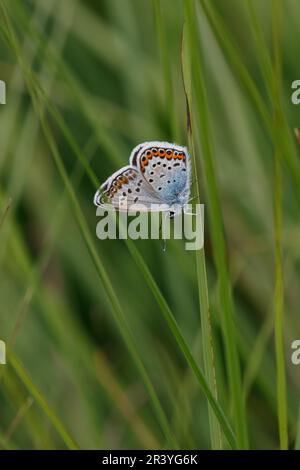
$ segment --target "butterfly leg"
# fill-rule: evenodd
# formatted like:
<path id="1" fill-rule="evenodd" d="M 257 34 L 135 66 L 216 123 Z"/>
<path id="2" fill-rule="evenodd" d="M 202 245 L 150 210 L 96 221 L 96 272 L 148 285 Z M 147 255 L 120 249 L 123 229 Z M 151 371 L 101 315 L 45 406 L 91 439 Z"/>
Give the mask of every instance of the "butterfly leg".
<path id="1" fill-rule="evenodd" d="M 183 211 L 185 215 L 196 216 L 200 215 L 200 213 L 198 212 L 188 212 L 184 207 Z"/>
<path id="2" fill-rule="evenodd" d="M 160 231 L 162 232 L 163 238 L 163 248 L 162 246 L 163 252 L 166 252 L 167 246 L 167 238 L 164 237 L 164 232 L 162 231 L 163 219 L 164 216 L 164 223 L 165 223 L 167 218 L 173 218 L 175 214 L 173 211 L 169 211 L 171 212 L 166 212 L 162 213 L 162 216 L 160 224 Z"/>

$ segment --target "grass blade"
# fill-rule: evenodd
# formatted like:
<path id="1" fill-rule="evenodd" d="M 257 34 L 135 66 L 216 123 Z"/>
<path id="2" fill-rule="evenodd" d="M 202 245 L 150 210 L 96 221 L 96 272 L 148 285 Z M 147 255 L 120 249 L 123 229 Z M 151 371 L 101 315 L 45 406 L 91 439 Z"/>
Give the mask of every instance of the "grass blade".
<path id="1" fill-rule="evenodd" d="M 7 216 L 11 206 L 11 199 L 9 199 L 5 206 L 0 218 L 0 230 Z"/>
<path id="2" fill-rule="evenodd" d="M 206 99 L 203 78 L 203 70 L 199 48 L 197 48 L 198 40 L 196 29 L 196 15 L 193 0 L 186 0 L 186 19 L 191 41 L 191 53 L 193 68 L 192 77 L 194 81 L 195 98 L 197 115 L 198 129 L 202 145 L 202 158 L 207 194 L 207 204 L 209 212 L 214 259 L 218 275 L 218 281 L 219 301 L 223 308 L 221 312 L 222 326 L 226 355 L 226 361 L 229 378 L 229 382 L 238 448 L 244 449 L 248 447 L 248 436 L 244 401 L 242 389 L 239 359 L 236 343 L 236 333 L 234 319 L 234 309 L 231 288 L 231 284 L 227 264 L 227 257 L 221 208 L 218 193 L 212 149 Z"/>
<path id="3" fill-rule="evenodd" d="M 97 374 L 99 382 L 106 391 L 110 398 L 124 418 L 130 425 L 137 438 L 142 444 L 144 449 L 159 449 L 160 445 L 150 430 L 140 418 L 134 406 L 121 386 L 110 367 L 106 358 L 102 351 L 98 351 L 95 358 Z"/>
<path id="4" fill-rule="evenodd" d="M 218 396 L 216 378 L 215 364 L 212 333 L 212 329 L 210 311 L 208 293 L 207 279 L 204 247 L 196 252 L 196 264 L 198 288 L 199 301 L 202 332 L 203 354 L 204 360 L 205 374 L 207 378 L 208 384 L 216 400 Z M 193 137 L 193 129 L 191 109 L 192 109 L 192 91 L 191 68 L 191 59 L 190 55 L 191 47 L 191 40 L 189 40 L 186 22 L 184 24 L 182 42 L 182 63 L 183 83 L 186 97 L 187 111 L 188 137 L 189 145 L 192 155 L 194 171 L 194 179 L 198 181 L 196 164 L 195 147 Z M 222 449 L 222 442 L 221 429 L 210 407 L 209 408 L 209 417 L 211 444 L 213 449 Z M 195 184 L 197 202 L 200 203 L 199 188 L 198 183 Z"/>
<path id="5" fill-rule="evenodd" d="M 19 378 L 25 386 L 29 392 L 45 413 L 64 442 L 68 449 L 72 449 L 75 450 L 79 449 L 78 445 L 73 438 L 65 428 L 61 421 L 51 408 L 41 393 L 32 381 L 30 377 L 15 355 L 9 350 L 8 359 L 9 363 Z"/>

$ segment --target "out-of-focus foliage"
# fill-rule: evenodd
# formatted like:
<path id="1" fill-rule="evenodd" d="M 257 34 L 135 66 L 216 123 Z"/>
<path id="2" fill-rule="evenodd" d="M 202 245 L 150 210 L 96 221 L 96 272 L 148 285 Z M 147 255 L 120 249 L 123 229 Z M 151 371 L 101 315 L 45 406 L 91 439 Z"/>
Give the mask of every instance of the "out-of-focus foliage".
<path id="1" fill-rule="evenodd" d="M 0 228 L 0 338 L 7 342 L 13 360 L 0 368 L 0 445 L 4 448 L 66 448 L 76 444 L 81 448 L 152 448 L 176 446 L 180 448 L 207 448 L 211 447 L 206 399 L 169 328 L 149 282 L 124 240 L 98 241 L 95 232 L 97 219 L 92 201 L 97 184 L 127 162 L 131 149 L 138 143 L 149 140 L 166 140 L 187 144 L 186 107 L 181 68 L 181 46 L 185 0 L 13 0 L 3 2 L 20 49 L 13 49 L 6 17 L 1 14 L 0 77 L 7 85 L 7 105 L 0 105 L 0 209 L 4 215 Z M 273 129 L 272 13 L 273 1 L 195 0 L 196 22 L 200 44 L 215 169 L 225 228 L 229 269 L 234 298 L 238 348 L 251 448 L 277 448 L 276 364 L 273 333 L 274 307 L 273 153 L 276 144 Z M 286 121 L 282 123 L 282 241 L 285 349 L 289 435 L 290 447 L 296 439 L 300 370 L 290 362 L 292 340 L 300 338 L 299 200 L 300 190 L 299 150 L 292 129 L 299 126 L 299 108 L 291 103 L 291 82 L 299 78 L 299 1 L 285 0 L 283 14 L 282 61 L 282 107 Z M 151 240 L 133 242 L 151 272 L 199 366 L 203 369 L 203 360 L 195 254 L 184 250 L 183 241 L 171 241 L 164 253 L 161 241 Z M 205 218 L 206 270 L 214 340 L 214 349 L 219 402 L 231 423 L 234 404 L 230 400 L 221 329 L 222 303 L 218 300 L 216 271 L 213 259 L 209 218 Z M 42 122 L 46 123 L 63 163 L 96 248 L 98 259 L 119 304 L 127 326 L 116 320 L 114 304 L 97 272 L 64 181 L 57 168 Z M 206 204 L 206 182 L 201 167 L 201 141 L 194 127 L 201 199 Z M 137 353 L 162 408 L 157 410 L 133 356 Z M 30 92 L 37 87 L 42 89 L 35 107 Z M 128 347 L 131 340 L 135 344 L 135 354 Z"/>

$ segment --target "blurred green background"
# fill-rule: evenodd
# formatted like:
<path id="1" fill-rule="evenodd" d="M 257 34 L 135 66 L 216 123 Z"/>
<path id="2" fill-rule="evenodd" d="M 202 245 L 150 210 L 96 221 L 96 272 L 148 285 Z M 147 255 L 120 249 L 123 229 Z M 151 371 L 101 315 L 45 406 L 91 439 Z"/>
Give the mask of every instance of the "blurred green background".
<path id="1" fill-rule="evenodd" d="M 209 137 L 226 240 L 226 261 L 234 302 L 235 333 L 231 339 L 239 355 L 241 375 L 241 401 L 244 405 L 250 448 L 279 448 L 276 384 L 281 380 L 274 346 L 274 319 L 281 287 L 284 293 L 284 352 L 287 383 L 287 414 L 289 447 L 299 444 L 297 417 L 300 385 L 300 368 L 291 363 L 291 341 L 300 338 L 299 306 L 300 302 L 299 223 L 300 169 L 298 147 L 292 130 L 299 125 L 299 108 L 291 103 L 291 82 L 299 78 L 299 0 L 211 0 L 88 0 L 1 0 L 0 77 L 7 85 L 7 104 L 0 107 L 0 338 L 7 342 L 9 364 L 0 367 L 0 444 L 1 448 L 58 449 L 69 447 L 112 449 L 145 448 L 211 448 L 207 399 L 181 351 L 178 339 L 163 315 L 165 301 L 198 365 L 204 369 L 201 323 L 195 253 L 185 251 L 183 241 L 171 241 L 164 253 L 161 241 L 98 241 L 95 234 L 97 219 L 92 201 L 97 184 L 127 163 L 132 147 L 146 140 L 164 140 L 188 145 L 186 101 L 182 77 L 181 51 L 184 19 L 188 31 L 194 31 L 187 10 L 192 7 L 197 40 L 190 50 L 192 68 L 200 64 L 210 130 Z M 202 104 L 192 98 L 193 136 L 201 201 L 205 204 L 205 250 L 218 402 L 232 424 L 235 406 L 230 391 L 224 343 L 222 297 L 218 293 L 219 274 L 215 260 L 216 247 L 212 238 L 214 212 L 210 208 L 209 182 L 202 166 L 207 150 L 198 122 Z M 279 196 L 282 182 L 282 278 L 279 272 L 275 296 L 273 197 Z M 272 65 L 276 19 L 283 24 L 277 47 L 282 57 L 282 70 L 276 107 L 276 82 Z M 279 154 L 280 178 L 274 178 L 274 152 Z M 222 448 L 229 445 L 222 433 Z"/>

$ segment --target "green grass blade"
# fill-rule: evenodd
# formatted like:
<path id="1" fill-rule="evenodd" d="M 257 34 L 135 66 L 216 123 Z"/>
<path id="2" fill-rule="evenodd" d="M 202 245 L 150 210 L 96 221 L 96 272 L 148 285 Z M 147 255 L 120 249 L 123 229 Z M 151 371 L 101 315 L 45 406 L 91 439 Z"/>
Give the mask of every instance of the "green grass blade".
<path id="1" fill-rule="evenodd" d="M 246 6 L 249 17 L 251 27 L 256 45 L 256 50 L 258 53 L 259 64 L 261 68 L 264 79 L 264 84 L 266 88 L 267 93 L 270 99 L 272 99 L 272 91 L 268 85 L 270 83 L 272 75 L 272 64 L 260 26 L 256 10 L 253 4 L 253 0 L 246 0 Z"/>
<path id="2" fill-rule="evenodd" d="M 165 318 L 176 340 L 188 363 L 195 375 L 197 380 L 209 402 L 211 407 L 221 426 L 228 442 L 232 448 L 236 448 L 236 441 L 230 425 L 222 409 L 216 400 L 203 374 L 191 352 L 183 336 L 180 331 L 179 327 L 165 299 L 156 284 L 147 266 L 133 244 L 129 244 L 129 249 L 145 278 Z"/>
<path id="3" fill-rule="evenodd" d="M 7 202 L 2 213 L 0 217 L 0 230 L 9 212 L 11 205 L 11 197 Z"/>
<path id="4" fill-rule="evenodd" d="M 245 370 L 244 377 L 244 384 L 243 382 L 245 400 L 246 400 L 261 365 L 262 359 L 266 351 L 267 346 L 273 332 L 274 319 L 273 318 L 273 311 L 269 311 L 267 315 L 266 319 L 261 328 L 258 334 L 255 342 L 252 348 L 251 354 L 249 356 Z"/>
<path id="5" fill-rule="evenodd" d="M 212 329 L 209 302 L 204 248 L 196 252 L 196 263 L 198 290 L 200 311 L 201 326 L 205 374 L 207 378 L 208 384 L 215 398 L 218 398 L 216 378 L 215 362 L 213 344 Z M 189 147 L 191 151 L 192 155 L 194 171 L 193 179 L 198 180 L 198 176 L 196 164 L 195 147 L 193 137 L 193 130 L 191 110 L 193 101 L 192 100 L 191 60 L 190 54 L 191 50 L 191 40 L 189 41 L 186 23 L 184 25 L 182 43 L 182 63 L 183 83 L 186 96 L 187 112 L 188 134 Z M 211 444 L 213 449 L 222 449 L 222 438 L 220 426 L 209 406 L 209 419 Z M 198 182 L 195 183 L 195 194 L 197 202 L 200 203 L 199 189 Z"/>
<path id="6" fill-rule="evenodd" d="M 23 384 L 24 384 L 28 391 L 36 401 L 47 416 L 54 427 L 64 442 L 68 449 L 72 449 L 74 450 L 79 449 L 78 445 L 73 438 L 65 428 L 62 422 L 54 412 L 42 394 L 34 384 L 28 374 L 15 355 L 10 350 L 8 356 L 8 361 L 11 366 Z"/>
<path id="7" fill-rule="evenodd" d="M 195 20 L 196 16 L 193 1 L 189 0 L 186 3 L 186 19 L 191 41 L 191 53 L 193 69 L 192 76 L 194 80 L 195 100 L 195 105 L 198 121 L 198 130 L 202 146 L 202 160 L 207 192 L 207 204 L 209 212 L 213 251 L 218 277 L 219 300 L 221 311 L 222 325 L 226 354 L 226 359 L 234 419 L 238 447 L 242 449 L 249 447 L 245 407 L 242 389 L 239 359 L 236 343 L 236 332 L 234 320 L 234 309 L 231 288 L 231 284 L 227 264 L 227 258 L 222 215 L 217 186 L 213 157 L 204 82 L 203 77 L 203 69 L 201 61 L 201 54 L 197 46 L 198 40 Z"/>
<path id="8" fill-rule="evenodd" d="M 210 1 L 204 0 L 198 0 L 205 14 L 217 39 L 220 46 L 224 52 L 224 56 L 230 63 L 248 94 L 253 104 L 261 116 L 263 121 L 270 131 L 272 128 L 272 123 L 270 114 L 267 107 L 263 101 L 255 83 L 242 61 L 236 46 L 230 36 L 220 16 Z"/>

